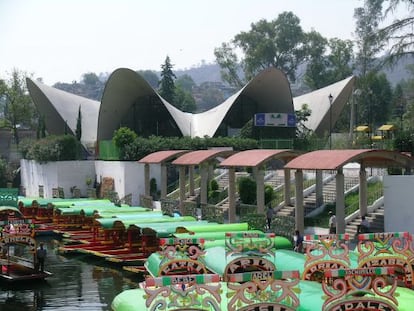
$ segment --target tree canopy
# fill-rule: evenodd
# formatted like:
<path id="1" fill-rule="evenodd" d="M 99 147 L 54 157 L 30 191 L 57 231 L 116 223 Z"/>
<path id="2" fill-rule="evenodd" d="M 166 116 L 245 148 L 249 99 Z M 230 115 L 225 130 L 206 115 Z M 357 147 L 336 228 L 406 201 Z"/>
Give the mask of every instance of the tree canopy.
<path id="1" fill-rule="evenodd" d="M 167 56 L 164 63 L 161 66 L 162 71 L 161 72 L 161 79 L 159 82 L 159 92 L 162 97 L 167 101 L 170 103 L 174 103 L 175 93 L 175 82 L 176 76 L 173 72 L 173 65 L 170 60 L 169 56 Z"/>
<path id="2" fill-rule="evenodd" d="M 4 81 L 0 79 L 0 106 L 2 110 L 4 118 L 3 126 L 11 129 L 16 144 L 20 143 L 19 142 L 18 127 L 31 127 L 36 121 L 36 110 L 26 87 L 26 81 L 27 73 L 14 69 L 9 80 Z"/>
<path id="3" fill-rule="evenodd" d="M 295 81 L 296 77 L 296 72 L 298 65 L 304 62 L 306 56 L 305 51 L 304 38 L 305 34 L 301 28 L 299 18 L 291 12 L 284 12 L 279 14 L 278 18 L 269 22 L 265 20 L 261 20 L 256 23 L 251 23 L 251 31 L 238 33 L 230 43 L 223 43 L 221 47 L 215 49 L 215 53 L 216 59 L 222 70 L 222 78 L 231 85 L 241 87 L 247 81 L 251 79 L 261 71 L 270 67 L 274 67 L 283 71 L 291 81 Z M 239 61 L 237 54 L 237 49 L 240 49 L 243 53 L 244 58 Z M 241 70 L 244 78 L 241 77 L 240 72 Z"/>

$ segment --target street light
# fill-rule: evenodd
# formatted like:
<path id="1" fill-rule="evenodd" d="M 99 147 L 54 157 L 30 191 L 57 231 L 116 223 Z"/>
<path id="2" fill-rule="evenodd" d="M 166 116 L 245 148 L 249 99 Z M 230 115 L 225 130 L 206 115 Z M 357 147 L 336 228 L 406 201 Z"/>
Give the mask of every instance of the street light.
<path id="1" fill-rule="evenodd" d="M 329 120 L 329 149 L 332 149 L 332 107 L 333 97 L 330 93 L 328 97 L 330 105 L 329 108 L 330 117 Z"/>
<path id="2" fill-rule="evenodd" d="M 355 89 L 352 94 L 352 97 L 350 102 L 351 106 L 350 119 L 349 138 L 350 145 L 354 144 L 353 143 L 353 136 L 354 126 L 357 126 L 358 124 L 357 116 L 358 114 L 355 115 L 355 111 L 357 111 L 356 107 L 355 107 L 357 104 L 357 100 L 360 95 L 361 95 L 362 91 L 359 89 Z"/>

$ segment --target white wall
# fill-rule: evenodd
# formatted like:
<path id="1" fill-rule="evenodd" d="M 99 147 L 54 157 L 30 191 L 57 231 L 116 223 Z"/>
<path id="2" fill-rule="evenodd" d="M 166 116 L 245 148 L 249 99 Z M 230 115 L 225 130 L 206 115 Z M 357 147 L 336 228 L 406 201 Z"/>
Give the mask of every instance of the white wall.
<path id="1" fill-rule="evenodd" d="M 44 185 L 44 198 L 52 198 L 52 188 L 62 187 L 64 189 L 65 197 L 71 197 L 70 187 L 77 186 L 81 191 L 81 196 L 87 196 L 87 188 L 86 181 L 88 177 L 95 181 L 95 175 L 99 183 L 103 177 L 110 177 L 114 179 L 115 190 L 121 198 L 131 193 L 132 195 L 132 204 L 135 206 L 139 205 L 139 198 L 140 194 L 144 194 L 144 165 L 136 162 L 116 161 L 68 161 L 50 162 L 41 164 L 34 161 L 25 160 L 21 160 L 21 184 L 26 190 L 26 197 L 38 197 L 39 193 L 39 185 Z M 150 178 L 155 178 L 158 186 L 160 184 L 161 169 L 159 165 L 150 165 Z"/>
<path id="2" fill-rule="evenodd" d="M 414 234 L 414 212 L 413 208 L 414 196 L 414 175 L 388 175 L 383 177 L 384 187 L 384 201 L 385 207 L 384 218 L 384 226 L 385 232 L 402 232 L 406 231 Z"/>

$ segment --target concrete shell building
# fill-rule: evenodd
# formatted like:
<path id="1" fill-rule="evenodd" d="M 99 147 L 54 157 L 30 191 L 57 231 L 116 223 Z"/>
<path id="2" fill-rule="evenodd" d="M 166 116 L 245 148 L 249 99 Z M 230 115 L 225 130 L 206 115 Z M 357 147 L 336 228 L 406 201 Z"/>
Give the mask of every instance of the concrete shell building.
<path id="1" fill-rule="evenodd" d="M 112 139 L 114 131 L 123 126 L 131 128 L 141 136 L 157 135 L 168 136 L 212 137 L 217 136 L 228 136 L 238 130 L 257 113 L 293 113 L 301 108 L 302 104 L 306 103 L 313 112 L 306 125 L 310 129 L 321 135 L 328 129 L 330 124 L 334 124 L 338 118 L 353 89 L 354 78 L 351 77 L 322 89 L 292 99 L 289 82 L 280 70 L 272 68 L 263 71 L 248 83 L 239 91 L 230 97 L 221 104 L 207 111 L 200 113 L 190 113 L 182 112 L 166 101 L 136 72 L 125 68 L 121 68 L 114 71 L 107 81 L 101 102 L 92 100 L 50 87 L 28 78 L 27 85 L 31 96 L 41 115 L 45 117 L 46 127 L 49 133 L 59 135 L 64 133 L 66 125 L 69 133 L 75 133 L 79 108 L 82 115 L 82 133 L 81 142 L 88 150 L 93 151 L 99 141 Z M 327 99 L 330 93 L 332 97 L 332 103 Z M 284 135 L 291 135 L 294 131 L 286 134 L 286 129 Z"/>

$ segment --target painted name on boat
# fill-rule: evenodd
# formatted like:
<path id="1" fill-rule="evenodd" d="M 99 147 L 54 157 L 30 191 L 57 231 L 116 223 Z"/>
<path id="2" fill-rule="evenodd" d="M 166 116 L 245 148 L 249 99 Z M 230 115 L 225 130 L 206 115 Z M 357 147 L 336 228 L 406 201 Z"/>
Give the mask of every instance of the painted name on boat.
<path id="1" fill-rule="evenodd" d="M 196 261 L 190 260 L 175 260 L 169 262 L 165 265 L 160 268 L 160 275 L 168 275 L 175 272 L 175 271 L 179 271 L 183 270 L 190 271 L 193 273 L 197 272 L 197 273 L 201 274 L 205 273 L 205 266 L 202 264 Z"/>
<path id="2" fill-rule="evenodd" d="M 370 311 L 395 311 L 395 309 L 391 306 L 386 303 L 377 301 L 371 301 L 367 300 L 369 301 L 348 301 L 339 304 L 329 309 L 332 311 L 344 311 L 349 310 Z"/>

